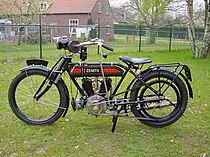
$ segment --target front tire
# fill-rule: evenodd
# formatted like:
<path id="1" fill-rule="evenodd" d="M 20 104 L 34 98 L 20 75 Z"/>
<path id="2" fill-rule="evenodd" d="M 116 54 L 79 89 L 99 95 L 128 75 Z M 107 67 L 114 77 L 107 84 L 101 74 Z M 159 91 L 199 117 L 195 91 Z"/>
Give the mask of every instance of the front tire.
<path id="1" fill-rule="evenodd" d="M 48 74 L 48 72 L 43 70 L 33 69 L 34 70 L 30 70 L 22 72 L 18 75 L 15 77 L 10 86 L 8 94 L 9 103 L 12 110 L 17 117 L 24 122 L 28 124 L 39 125 L 51 124 L 52 123 L 59 119 L 62 115 L 66 108 L 67 98 L 65 94 L 65 91 L 62 85 L 61 81 L 60 81 L 56 84 L 52 84 L 51 88 L 37 101 L 33 98 L 36 92 Z M 43 87 L 47 86 L 47 84 Z"/>
<path id="2" fill-rule="evenodd" d="M 140 120 L 140 122 L 152 127 L 164 127 L 169 125 L 177 121 L 183 114 L 186 108 L 188 99 L 187 90 L 182 80 L 173 73 L 166 71 L 153 71 L 147 74 L 143 79 L 144 81 L 158 93 L 158 95 L 154 94 L 149 88 L 145 86 L 139 81 L 136 82 L 132 88 L 136 89 L 131 92 L 130 101 L 139 101 L 140 103 L 131 106 L 132 112 L 136 117 L 140 117 L 152 119 L 152 121 L 148 120 Z M 162 100 L 158 101 L 154 101 L 161 98 Z"/>

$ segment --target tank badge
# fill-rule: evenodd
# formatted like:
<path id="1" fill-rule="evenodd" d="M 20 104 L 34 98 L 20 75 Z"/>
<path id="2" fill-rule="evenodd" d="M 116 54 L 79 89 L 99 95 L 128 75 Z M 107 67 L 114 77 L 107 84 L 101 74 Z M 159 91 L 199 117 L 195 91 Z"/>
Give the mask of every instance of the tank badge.
<path id="1" fill-rule="evenodd" d="M 96 68 L 93 69 L 93 68 L 89 69 L 85 69 L 85 73 L 100 73 L 100 69 Z"/>

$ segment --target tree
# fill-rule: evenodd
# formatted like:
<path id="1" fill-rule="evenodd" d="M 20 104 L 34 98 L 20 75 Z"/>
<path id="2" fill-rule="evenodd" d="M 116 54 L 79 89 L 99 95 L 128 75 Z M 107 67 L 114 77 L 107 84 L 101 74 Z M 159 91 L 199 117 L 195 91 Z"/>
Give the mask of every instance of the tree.
<path id="1" fill-rule="evenodd" d="M 204 0 L 205 4 L 205 10 L 204 27 L 204 34 L 202 44 L 200 51 L 198 51 L 198 47 L 196 42 L 195 39 L 195 32 L 194 23 L 193 16 L 194 18 L 193 12 L 194 14 L 193 5 L 194 0 L 186 0 L 187 3 L 188 13 L 189 22 L 188 27 L 189 37 L 191 45 L 192 53 L 193 57 L 198 58 L 203 58 L 207 57 L 210 50 L 210 39 L 209 24 L 210 18 L 209 13 L 210 9 L 210 5 L 208 1 L 209 0 Z"/>
<path id="2" fill-rule="evenodd" d="M 191 47 L 193 53 L 193 57 L 198 57 L 198 49 L 195 38 L 195 31 L 193 17 L 193 10 L 194 12 L 193 7 L 193 0 L 186 0 L 187 4 L 187 9 L 189 18 L 188 27 L 189 38 Z"/>
<path id="3" fill-rule="evenodd" d="M 165 15 L 167 6 L 170 4 L 171 0 L 131 0 L 131 5 L 135 12 L 136 17 L 135 22 L 141 23 L 140 22 L 140 21 L 145 24 L 150 29 L 149 38 L 149 42 L 150 44 L 154 44 L 155 42 L 155 28 L 158 21 L 159 20 Z"/>
<path id="4" fill-rule="evenodd" d="M 35 21 L 40 13 L 41 13 L 39 5 L 40 4 L 39 1 L 41 0 L 0 0 L 0 7 L 3 8 L 0 12 L 0 17 L 9 18 L 12 20 L 13 24 L 30 24 Z M 20 45 L 21 41 L 21 37 L 24 33 L 24 28 L 22 27 L 18 27 L 18 33 L 19 37 L 18 40 L 18 45 Z"/>
<path id="5" fill-rule="evenodd" d="M 205 1 L 205 14 L 204 27 L 205 29 L 204 33 L 203 42 L 202 46 L 200 50 L 199 58 L 204 58 L 208 56 L 209 53 L 210 55 L 210 34 L 209 29 L 210 15 L 209 17 L 210 11 L 210 2 L 206 1 L 208 0 L 203 0 Z"/>

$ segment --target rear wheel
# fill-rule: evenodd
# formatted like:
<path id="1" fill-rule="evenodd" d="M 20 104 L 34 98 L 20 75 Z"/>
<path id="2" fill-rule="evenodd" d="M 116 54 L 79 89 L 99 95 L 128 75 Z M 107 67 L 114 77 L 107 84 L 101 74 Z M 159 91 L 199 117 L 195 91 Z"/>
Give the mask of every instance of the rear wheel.
<path id="1" fill-rule="evenodd" d="M 30 71 L 25 71 L 19 74 L 12 82 L 10 86 L 8 96 L 9 98 L 9 102 L 13 112 L 19 119 L 28 124 L 40 125 L 49 124 L 53 123 L 54 122 L 61 117 L 66 108 L 67 98 L 65 94 L 65 91 L 60 81 L 56 84 L 52 84 L 51 88 L 38 100 L 36 100 L 33 98 L 35 94 L 47 75 L 48 75 L 48 72 L 40 70 L 28 70 Z M 43 86 L 45 87 L 48 85 L 47 83 Z"/>
<path id="2" fill-rule="evenodd" d="M 152 127 L 164 127 L 169 125 L 177 121 L 181 117 L 184 112 L 186 108 L 188 98 L 187 91 L 185 85 L 181 79 L 174 74 L 170 72 L 166 71 L 152 71 L 146 75 L 143 79 L 156 93 L 156 94 L 148 87 L 143 85 L 140 81 L 136 82 L 133 87 L 136 90 L 132 90 L 130 100 L 133 101 L 139 101 L 139 104 L 131 106 L 133 114 L 137 117 L 149 118 L 154 121 L 146 120 L 139 120 L 143 123 Z"/>

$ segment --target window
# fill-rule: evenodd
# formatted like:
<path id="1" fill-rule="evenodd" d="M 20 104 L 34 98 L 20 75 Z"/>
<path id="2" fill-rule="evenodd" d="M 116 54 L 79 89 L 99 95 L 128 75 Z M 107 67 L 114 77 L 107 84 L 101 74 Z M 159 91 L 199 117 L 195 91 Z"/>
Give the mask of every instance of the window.
<path id="1" fill-rule="evenodd" d="M 102 11 L 102 4 L 100 3 L 98 3 L 98 13 L 100 13 L 101 15 Z"/>
<path id="2" fill-rule="evenodd" d="M 77 19 L 70 19 L 69 22 L 69 27 L 70 25 L 69 32 L 71 34 L 76 34 L 76 28 L 74 27 L 79 26 L 79 20 Z"/>
<path id="3" fill-rule="evenodd" d="M 109 15 L 109 5 L 106 5 L 106 15 Z"/>
<path id="4" fill-rule="evenodd" d="M 33 33 L 41 31 L 38 29 L 40 29 L 39 25 L 38 25 L 34 23 L 33 22 L 30 26 L 29 24 L 28 31 L 29 33 Z M 46 33 L 46 26 L 45 25 L 47 24 L 42 22 L 41 24 L 42 28 L 41 27 L 42 33 Z"/>
<path id="5" fill-rule="evenodd" d="M 41 24 L 42 26 L 41 30 L 42 28 L 42 33 L 46 33 L 46 23 L 42 22 Z"/>
<path id="6" fill-rule="evenodd" d="M 31 23 L 31 27 L 30 25 L 28 29 L 29 33 L 34 33 L 36 29 L 34 22 L 32 25 Z"/>
<path id="7" fill-rule="evenodd" d="M 40 9 L 42 10 L 46 10 L 50 7 L 51 3 L 47 2 L 41 2 L 40 5 Z"/>
<path id="8" fill-rule="evenodd" d="M 69 22 L 69 26 L 78 26 L 79 24 L 79 20 L 77 19 L 70 19 Z"/>
<path id="9" fill-rule="evenodd" d="M 106 30 L 106 34 L 109 35 L 110 33 L 110 26 L 108 21 L 107 23 Z"/>
<path id="10" fill-rule="evenodd" d="M 95 22 L 98 26 L 100 22 L 99 19 L 96 19 Z"/>
<path id="11" fill-rule="evenodd" d="M 47 6 L 45 3 L 41 3 L 41 10 L 46 10 Z"/>

